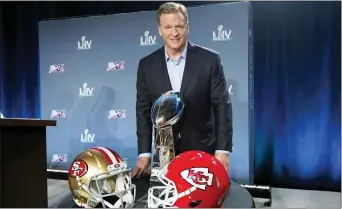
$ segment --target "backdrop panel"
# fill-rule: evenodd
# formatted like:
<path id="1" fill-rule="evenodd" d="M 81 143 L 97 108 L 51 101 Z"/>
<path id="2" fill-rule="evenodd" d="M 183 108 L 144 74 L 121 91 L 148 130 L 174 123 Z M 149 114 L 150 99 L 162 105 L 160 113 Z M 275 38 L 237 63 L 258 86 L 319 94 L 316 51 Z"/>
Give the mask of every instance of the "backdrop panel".
<path id="1" fill-rule="evenodd" d="M 134 13 L 48 21 L 40 22 L 39 27 L 39 38 L 42 119 L 57 119 L 57 128 L 48 128 L 47 163 L 49 169 L 67 170 L 70 162 L 84 149 L 95 146 L 107 146 L 117 151 L 122 156 L 128 158 L 129 166 L 134 166 L 137 158 L 135 108 L 136 88 L 135 90 L 136 75 L 139 59 L 162 46 L 162 40 L 158 33 L 156 15 L 156 11 Z M 232 99 L 234 123 L 234 151 L 231 156 L 231 173 L 232 179 L 246 183 L 251 183 L 253 157 L 253 136 L 249 126 L 253 118 L 253 94 L 252 43 L 252 33 L 250 7 L 249 3 L 230 3 L 189 8 L 190 28 L 190 41 L 196 44 L 213 49 L 220 53 L 224 64 L 224 68 Z"/>

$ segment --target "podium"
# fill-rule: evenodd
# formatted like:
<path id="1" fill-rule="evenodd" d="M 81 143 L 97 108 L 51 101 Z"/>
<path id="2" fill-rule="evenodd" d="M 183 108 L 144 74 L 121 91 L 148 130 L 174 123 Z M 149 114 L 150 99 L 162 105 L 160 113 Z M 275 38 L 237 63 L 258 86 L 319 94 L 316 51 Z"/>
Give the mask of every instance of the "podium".
<path id="1" fill-rule="evenodd" d="M 56 126 L 56 121 L 49 120 L 29 119 L 7 119 L 0 119 L 0 208 L 48 208 L 47 183 L 47 173 L 46 150 L 46 126 Z"/>

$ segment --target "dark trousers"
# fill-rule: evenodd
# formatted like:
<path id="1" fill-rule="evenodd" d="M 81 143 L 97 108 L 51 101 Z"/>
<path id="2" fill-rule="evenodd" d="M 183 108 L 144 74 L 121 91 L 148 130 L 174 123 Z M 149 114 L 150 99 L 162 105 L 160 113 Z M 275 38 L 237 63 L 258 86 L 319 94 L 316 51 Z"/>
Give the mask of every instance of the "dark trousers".
<path id="1" fill-rule="evenodd" d="M 176 156 L 185 151 L 186 150 L 182 150 L 185 148 L 182 147 L 182 143 L 181 138 L 179 138 L 177 137 L 174 142 L 176 143 L 174 143 L 175 149 L 175 156 Z"/>
<path id="2" fill-rule="evenodd" d="M 182 139 L 180 138 L 178 138 L 174 140 L 175 144 L 174 142 L 175 150 L 175 156 L 179 155 L 180 153 L 185 152 L 189 150 L 188 148 L 184 147 L 184 144 L 182 144 Z M 210 153 L 208 154 L 215 155 L 215 153 L 214 153 Z"/>

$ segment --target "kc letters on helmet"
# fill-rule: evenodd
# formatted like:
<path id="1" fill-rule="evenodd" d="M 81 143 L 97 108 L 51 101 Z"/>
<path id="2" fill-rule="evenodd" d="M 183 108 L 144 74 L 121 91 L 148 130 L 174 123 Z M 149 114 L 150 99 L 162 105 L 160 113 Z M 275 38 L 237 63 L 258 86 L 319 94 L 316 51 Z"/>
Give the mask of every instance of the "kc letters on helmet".
<path id="1" fill-rule="evenodd" d="M 169 165 L 158 171 L 157 177 L 162 184 L 161 186 L 154 186 L 149 189 L 148 194 L 148 208 L 164 208 L 168 207 L 179 208 L 221 208 L 230 184 L 228 174 L 222 164 L 213 156 L 207 153 L 200 151 L 186 151 L 175 157 Z"/>

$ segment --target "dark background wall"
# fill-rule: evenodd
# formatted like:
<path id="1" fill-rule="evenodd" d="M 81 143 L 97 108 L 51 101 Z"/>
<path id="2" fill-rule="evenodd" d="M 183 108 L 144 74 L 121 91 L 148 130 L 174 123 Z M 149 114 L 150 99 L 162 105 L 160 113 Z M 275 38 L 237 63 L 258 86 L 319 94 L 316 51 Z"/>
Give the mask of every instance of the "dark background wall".
<path id="1" fill-rule="evenodd" d="M 255 183 L 280 187 L 310 189 L 331 190 L 340 191 L 341 179 L 340 169 L 341 165 L 340 147 L 341 121 L 341 2 L 252 2 L 254 31 L 255 109 Z M 156 10 L 162 2 L 59 2 L 0 2 L 0 108 L 7 117 L 40 117 L 38 37 L 38 21 L 43 19 L 120 13 L 147 10 Z M 187 6 L 212 4 L 216 2 L 183 2 Z"/>

